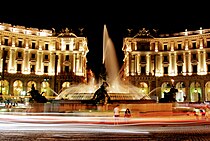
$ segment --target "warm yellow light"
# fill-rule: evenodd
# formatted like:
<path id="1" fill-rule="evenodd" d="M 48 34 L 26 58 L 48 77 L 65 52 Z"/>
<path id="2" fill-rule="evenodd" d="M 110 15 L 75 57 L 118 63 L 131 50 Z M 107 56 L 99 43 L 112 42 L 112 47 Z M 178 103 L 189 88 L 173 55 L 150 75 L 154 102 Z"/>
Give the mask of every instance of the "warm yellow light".
<path id="1" fill-rule="evenodd" d="M 197 93 L 199 91 L 196 89 L 194 89 L 194 92 Z"/>

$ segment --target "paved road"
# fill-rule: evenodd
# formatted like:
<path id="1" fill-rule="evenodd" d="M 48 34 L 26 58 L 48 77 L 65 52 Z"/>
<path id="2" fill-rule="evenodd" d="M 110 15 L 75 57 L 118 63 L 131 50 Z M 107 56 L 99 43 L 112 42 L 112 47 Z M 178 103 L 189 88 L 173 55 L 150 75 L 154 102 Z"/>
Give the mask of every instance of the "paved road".
<path id="1" fill-rule="evenodd" d="M 114 125 L 114 119 L 110 117 L 96 117 L 74 116 L 57 116 L 53 115 L 49 116 L 25 115 L 21 115 L 13 114 L 15 115 L 2 114 L 0 117 L 0 141 L 72 141 L 106 141 L 110 140 L 119 141 L 117 140 L 124 141 L 178 141 L 210 141 L 210 126 L 209 121 L 201 120 L 195 120 L 194 117 L 187 117 L 185 118 L 180 116 L 178 117 L 156 117 L 135 118 L 131 119 L 127 122 L 123 121 L 125 120 L 121 118 L 118 125 Z"/>

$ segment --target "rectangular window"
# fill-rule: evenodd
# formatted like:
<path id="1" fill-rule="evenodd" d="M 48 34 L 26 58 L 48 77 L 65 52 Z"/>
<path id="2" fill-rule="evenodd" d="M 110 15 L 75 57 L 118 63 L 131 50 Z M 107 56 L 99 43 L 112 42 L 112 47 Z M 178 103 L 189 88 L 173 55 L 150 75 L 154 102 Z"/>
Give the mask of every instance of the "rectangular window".
<path id="1" fill-rule="evenodd" d="M 141 74 L 146 74 L 146 68 L 147 67 L 143 66 L 141 68 Z"/>
<path id="2" fill-rule="evenodd" d="M 164 45 L 164 51 L 167 51 L 167 45 Z"/>
<path id="3" fill-rule="evenodd" d="M 182 66 L 178 66 L 178 74 L 181 74 L 182 72 Z"/>
<path id="4" fill-rule="evenodd" d="M 66 55 L 66 57 L 65 61 L 69 61 L 69 55 Z"/>
<path id="5" fill-rule="evenodd" d="M 9 43 L 7 38 L 5 38 L 4 41 L 4 45 L 8 46 Z"/>
<path id="6" fill-rule="evenodd" d="M 44 66 L 44 73 L 48 73 L 48 66 Z"/>
<path id="7" fill-rule="evenodd" d="M 196 49 L 196 42 L 193 42 L 192 44 L 192 48 L 195 49 Z"/>
<path id="8" fill-rule="evenodd" d="M 195 60 L 196 60 L 196 54 L 192 54 L 192 59 Z"/>
<path id="9" fill-rule="evenodd" d="M 18 52 L 18 58 L 21 58 L 22 56 L 22 52 Z"/>
<path id="10" fill-rule="evenodd" d="M 162 61 L 167 62 L 168 62 L 168 56 L 164 56 L 164 60 Z"/>
<path id="11" fill-rule="evenodd" d="M 178 50 L 181 50 L 182 48 L 182 44 L 180 42 L 178 45 Z"/>
<path id="12" fill-rule="evenodd" d="M 48 60 L 48 55 L 45 55 L 45 60 Z"/>
<path id="13" fill-rule="evenodd" d="M 66 45 L 66 50 L 69 50 L 69 44 Z"/>
<path id="14" fill-rule="evenodd" d="M 146 41 L 140 41 L 138 42 L 137 43 L 137 50 L 140 51 L 150 51 L 150 42 Z"/>
<path id="15" fill-rule="evenodd" d="M 35 42 L 32 42 L 32 49 L 35 49 L 36 45 Z"/>
<path id="16" fill-rule="evenodd" d="M 20 73 L 21 71 L 21 67 L 22 65 L 21 64 L 17 64 L 17 72 Z"/>
<path id="17" fill-rule="evenodd" d="M 168 74 L 168 67 L 164 67 L 164 74 Z"/>
<path id="18" fill-rule="evenodd" d="M 65 66 L 65 72 L 68 73 L 69 71 L 69 66 Z"/>
<path id="19" fill-rule="evenodd" d="M 146 62 L 146 57 L 145 56 L 141 56 L 141 62 Z"/>
<path id="20" fill-rule="evenodd" d="M 31 58 L 34 59 L 35 59 L 35 54 L 33 54 L 35 53 L 31 54 Z"/>
<path id="21" fill-rule="evenodd" d="M 178 55 L 177 58 L 178 56 L 178 61 L 181 61 L 182 59 L 182 55 Z"/>
<path id="22" fill-rule="evenodd" d="M 193 65 L 193 73 L 197 73 L 197 65 Z"/>
<path id="23" fill-rule="evenodd" d="M 45 44 L 45 50 L 48 50 L 49 48 L 49 44 Z"/>
<path id="24" fill-rule="evenodd" d="M 207 48 L 210 48 L 210 41 L 207 41 Z"/>
<path id="25" fill-rule="evenodd" d="M 22 47 L 22 41 L 20 39 L 18 42 L 18 47 Z"/>
<path id="26" fill-rule="evenodd" d="M 208 63 L 208 72 L 210 72 L 210 65 Z"/>

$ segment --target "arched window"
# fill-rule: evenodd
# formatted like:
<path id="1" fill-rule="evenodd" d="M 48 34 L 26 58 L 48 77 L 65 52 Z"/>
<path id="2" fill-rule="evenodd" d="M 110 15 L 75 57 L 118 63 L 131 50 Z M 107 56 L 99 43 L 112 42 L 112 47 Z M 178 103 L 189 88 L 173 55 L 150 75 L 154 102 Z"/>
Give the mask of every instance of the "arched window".
<path id="1" fill-rule="evenodd" d="M 8 96 L 9 94 L 9 82 L 6 80 L 1 80 L 0 83 L 0 93 L 4 95 L 2 96 Z"/>
<path id="2" fill-rule="evenodd" d="M 207 82 L 205 86 L 205 101 L 210 101 L 210 82 Z"/>
<path id="3" fill-rule="evenodd" d="M 34 81 L 29 81 L 27 84 L 27 92 L 31 91 L 31 88 L 34 83 L 35 90 L 36 88 L 37 90 L 36 86 L 36 82 Z"/>
<path id="4" fill-rule="evenodd" d="M 199 82 L 192 82 L 190 85 L 190 102 L 200 102 L 202 99 L 201 87 Z"/>
<path id="5" fill-rule="evenodd" d="M 51 92 L 50 88 L 51 90 L 49 82 L 43 81 L 41 84 L 41 92 L 39 93 L 43 93 L 43 97 L 44 96 L 47 98 L 51 96 L 53 96 L 53 94 L 51 94 Z"/>

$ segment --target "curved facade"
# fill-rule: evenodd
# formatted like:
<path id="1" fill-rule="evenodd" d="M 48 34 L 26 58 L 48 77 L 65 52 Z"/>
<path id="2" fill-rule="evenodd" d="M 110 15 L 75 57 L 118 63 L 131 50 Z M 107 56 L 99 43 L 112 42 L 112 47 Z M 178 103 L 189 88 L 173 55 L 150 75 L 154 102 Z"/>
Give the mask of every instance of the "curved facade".
<path id="1" fill-rule="evenodd" d="M 40 93 L 43 92 L 47 98 L 50 98 L 71 85 L 81 83 L 86 83 L 88 78 L 87 61 L 86 55 L 89 52 L 88 47 L 87 38 L 83 36 L 78 36 L 72 32 L 67 28 L 58 34 L 53 30 L 49 30 L 33 28 L 29 28 L 22 26 L 16 26 L 2 22 L 0 25 L 0 74 L 0 91 L 5 99 L 13 97 L 18 100 L 22 100 L 27 97 L 33 83 Z M 162 34 L 158 36 L 153 36 L 150 31 L 143 28 L 137 34 L 132 37 L 126 37 L 123 41 L 124 60 L 123 69 L 121 76 L 125 82 L 130 82 L 139 88 L 140 93 L 149 95 L 150 97 L 159 99 L 164 97 L 164 92 L 168 92 L 173 85 L 179 90 L 175 97 L 178 102 L 197 102 L 210 101 L 210 29 L 201 29 L 194 31 L 188 31 L 171 34 Z"/>
<path id="2" fill-rule="evenodd" d="M 201 29 L 194 31 L 187 31 L 178 33 L 170 34 L 162 34 L 158 36 L 153 36 L 150 31 L 143 28 L 133 37 L 128 37 L 124 38 L 123 42 L 124 60 L 123 71 L 123 75 L 124 81 L 128 81 L 134 84 L 139 87 L 141 92 L 147 94 L 151 97 L 158 98 L 164 98 L 164 92 L 168 92 L 173 85 L 177 90 L 178 88 L 178 93 L 176 95 L 176 100 L 179 102 L 197 102 L 210 101 L 210 29 Z"/>
<path id="3" fill-rule="evenodd" d="M 23 26 L 15 26 L 10 24 L 2 23 L 0 25 L 0 70 L 1 74 L 0 93 L 2 93 L 4 98 L 7 99 L 7 97 L 13 97 L 16 99 L 21 100 L 27 96 L 27 92 L 31 90 L 32 83 L 34 84 L 36 89 L 41 93 L 42 91 L 48 99 L 58 93 L 58 91 L 72 84 L 83 83 L 87 82 L 87 75 L 86 65 L 87 61 L 86 56 L 88 52 L 87 39 L 86 37 L 79 37 L 73 33 L 67 28 L 58 34 L 53 30 L 48 30 L 33 28 L 27 28 Z"/>

